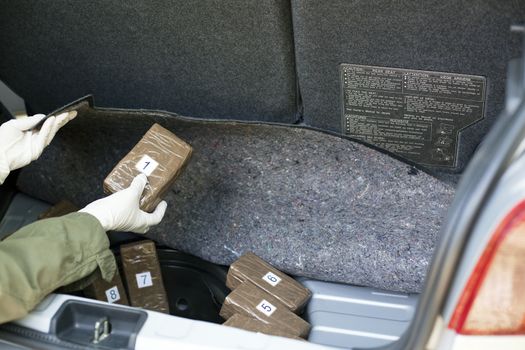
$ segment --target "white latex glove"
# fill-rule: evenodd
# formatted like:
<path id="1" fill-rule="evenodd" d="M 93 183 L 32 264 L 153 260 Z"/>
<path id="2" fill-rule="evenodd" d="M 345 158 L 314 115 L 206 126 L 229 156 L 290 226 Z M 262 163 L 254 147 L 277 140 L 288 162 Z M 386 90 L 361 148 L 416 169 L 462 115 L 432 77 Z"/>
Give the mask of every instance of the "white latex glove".
<path id="1" fill-rule="evenodd" d="M 45 118 L 45 115 L 39 114 L 29 117 L 11 120 L 0 125 L 0 185 L 7 177 L 9 172 L 27 165 L 32 161 L 36 160 L 42 153 L 46 146 L 48 146 L 56 134 L 58 130 L 77 115 L 77 111 L 72 111 L 48 118 L 39 130 L 33 129 L 41 120 Z"/>
<path id="2" fill-rule="evenodd" d="M 83 209 L 79 211 L 90 214 L 99 220 L 103 228 L 107 231 L 111 230 L 120 231 L 128 231 L 138 233 L 146 233 L 151 227 L 160 223 L 164 216 L 168 204 L 164 200 L 158 205 L 153 213 L 148 213 L 139 209 L 140 199 L 148 180 L 145 174 L 138 174 L 134 179 L 128 188 L 96 201 L 88 205 Z"/>

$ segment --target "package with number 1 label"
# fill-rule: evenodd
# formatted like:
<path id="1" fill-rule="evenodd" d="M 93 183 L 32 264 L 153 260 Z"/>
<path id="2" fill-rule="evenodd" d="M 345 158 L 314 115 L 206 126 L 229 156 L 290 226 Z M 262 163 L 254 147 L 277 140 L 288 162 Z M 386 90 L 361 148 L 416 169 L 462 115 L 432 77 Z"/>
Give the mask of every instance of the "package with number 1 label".
<path id="1" fill-rule="evenodd" d="M 158 259 L 154 242 L 146 240 L 124 245 L 120 247 L 121 259 L 129 295 L 131 305 L 158 312 L 169 313 L 168 299 L 163 282 L 160 266 Z"/>
<path id="2" fill-rule="evenodd" d="M 115 167 L 105 179 L 103 186 L 106 193 L 114 193 L 129 187 L 134 177 L 142 173 L 148 177 L 149 182 L 145 189 L 140 202 L 140 208 L 148 212 L 152 212 L 172 186 L 190 159 L 192 152 L 191 146 L 166 129 L 155 123 L 134 147 Z"/>
<path id="3" fill-rule="evenodd" d="M 235 314 L 238 314 L 254 318 L 264 323 L 280 329 L 284 332 L 292 336 L 306 337 L 310 329 L 310 324 L 292 312 L 279 301 L 271 295 L 255 286 L 249 282 L 245 282 L 239 286 L 227 296 L 220 311 L 220 316 L 227 320 Z"/>
<path id="4" fill-rule="evenodd" d="M 246 281 L 248 281 L 270 294 L 292 311 L 296 313 L 300 313 L 311 295 L 310 291 L 292 278 L 283 273 L 252 253 L 246 253 L 231 265 L 227 277 L 226 286 L 232 290 Z"/>

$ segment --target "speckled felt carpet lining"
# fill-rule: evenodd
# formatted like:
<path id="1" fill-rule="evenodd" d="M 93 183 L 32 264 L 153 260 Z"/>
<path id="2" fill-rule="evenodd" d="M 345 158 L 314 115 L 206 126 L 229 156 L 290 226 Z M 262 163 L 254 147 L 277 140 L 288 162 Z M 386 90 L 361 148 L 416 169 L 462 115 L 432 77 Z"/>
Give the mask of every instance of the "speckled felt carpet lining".
<path id="1" fill-rule="evenodd" d="M 396 291 L 417 292 L 421 289 L 445 213 L 455 191 L 452 187 L 385 154 L 354 142 L 308 129 L 270 125 L 187 120 L 171 114 L 143 111 L 108 111 L 92 109 L 84 105 L 77 118 L 62 130 L 40 159 L 22 171 L 17 184 L 23 192 L 50 202 L 66 198 L 81 206 L 102 196 L 102 182 L 110 170 L 133 146 L 155 121 L 191 144 L 194 149 L 193 159 L 167 197 L 169 206 L 164 221 L 147 235 L 162 244 L 187 252 L 216 263 L 229 264 L 245 251 L 252 251 L 289 274 L 374 287 Z"/>

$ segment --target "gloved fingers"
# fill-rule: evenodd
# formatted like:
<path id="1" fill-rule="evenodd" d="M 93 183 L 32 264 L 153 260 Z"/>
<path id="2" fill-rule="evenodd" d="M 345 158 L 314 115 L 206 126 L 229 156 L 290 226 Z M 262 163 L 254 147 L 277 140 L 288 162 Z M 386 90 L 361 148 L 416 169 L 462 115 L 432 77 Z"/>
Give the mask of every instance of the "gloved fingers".
<path id="1" fill-rule="evenodd" d="M 56 116 L 54 121 L 50 130 L 47 135 L 45 145 L 46 148 L 51 142 L 60 128 L 60 127 L 57 121 Z"/>
<path id="2" fill-rule="evenodd" d="M 144 226 L 139 226 L 141 227 L 134 229 L 136 230 L 132 230 L 132 232 L 140 234 L 144 234 L 148 232 L 150 228 L 151 227 L 147 226 L 143 225 Z"/>
<path id="3" fill-rule="evenodd" d="M 44 148 L 48 146 L 56 135 L 59 129 L 62 127 L 75 117 L 77 114 L 76 110 L 71 112 L 66 112 L 59 115 L 55 117 L 55 116 L 50 117 L 44 124 L 50 120 L 54 120 L 52 126 L 46 136 L 44 133 L 42 137 L 45 135 L 46 139 L 45 143 Z M 42 127 L 38 134 L 43 133 L 43 127 Z"/>
<path id="4" fill-rule="evenodd" d="M 18 119 L 14 119 L 7 122 L 10 126 L 17 128 L 18 130 L 25 131 L 32 129 L 43 119 L 46 117 L 44 114 L 35 114 L 37 115 L 22 118 Z"/>
<path id="5" fill-rule="evenodd" d="M 57 130 L 56 129 L 55 117 L 49 117 L 44 123 L 39 131 L 33 135 L 34 140 L 31 145 L 32 149 L 31 150 L 31 156 L 32 160 L 36 160 L 42 153 L 45 147 L 49 144 L 48 139 L 53 137 Z"/>
<path id="6" fill-rule="evenodd" d="M 152 226 L 158 225 L 162 220 L 165 214 L 167 207 L 167 203 L 166 201 L 162 201 L 162 202 L 158 204 L 154 211 L 151 213 L 149 213 L 142 211 L 141 216 L 142 214 L 142 218 L 141 218 L 148 227 L 148 228 Z"/>
<path id="7" fill-rule="evenodd" d="M 77 111 L 71 111 L 63 113 L 62 113 L 57 116 L 56 117 L 58 128 L 59 129 L 63 127 L 65 125 L 70 121 L 74 119 L 77 115 Z"/>
<path id="8" fill-rule="evenodd" d="M 131 190 L 133 194 L 134 199 L 138 202 L 143 193 L 144 189 L 148 182 L 147 176 L 145 174 L 141 173 L 135 177 L 129 187 Z"/>

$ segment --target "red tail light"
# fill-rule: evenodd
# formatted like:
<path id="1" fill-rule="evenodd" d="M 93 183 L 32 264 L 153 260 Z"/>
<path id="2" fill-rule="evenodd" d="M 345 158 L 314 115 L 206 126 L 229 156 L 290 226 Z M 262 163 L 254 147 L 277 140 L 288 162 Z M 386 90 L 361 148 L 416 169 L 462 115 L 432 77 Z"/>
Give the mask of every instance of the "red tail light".
<path id="1" fill-rule="evenodd" d="M 515 207 L 504 219 L 493 234 L 470 277 L 459 300 L 449 325 L 450 328 L 461 334 L 480 335 L 502 335 L 525 334 L 525 200 Z"/>

